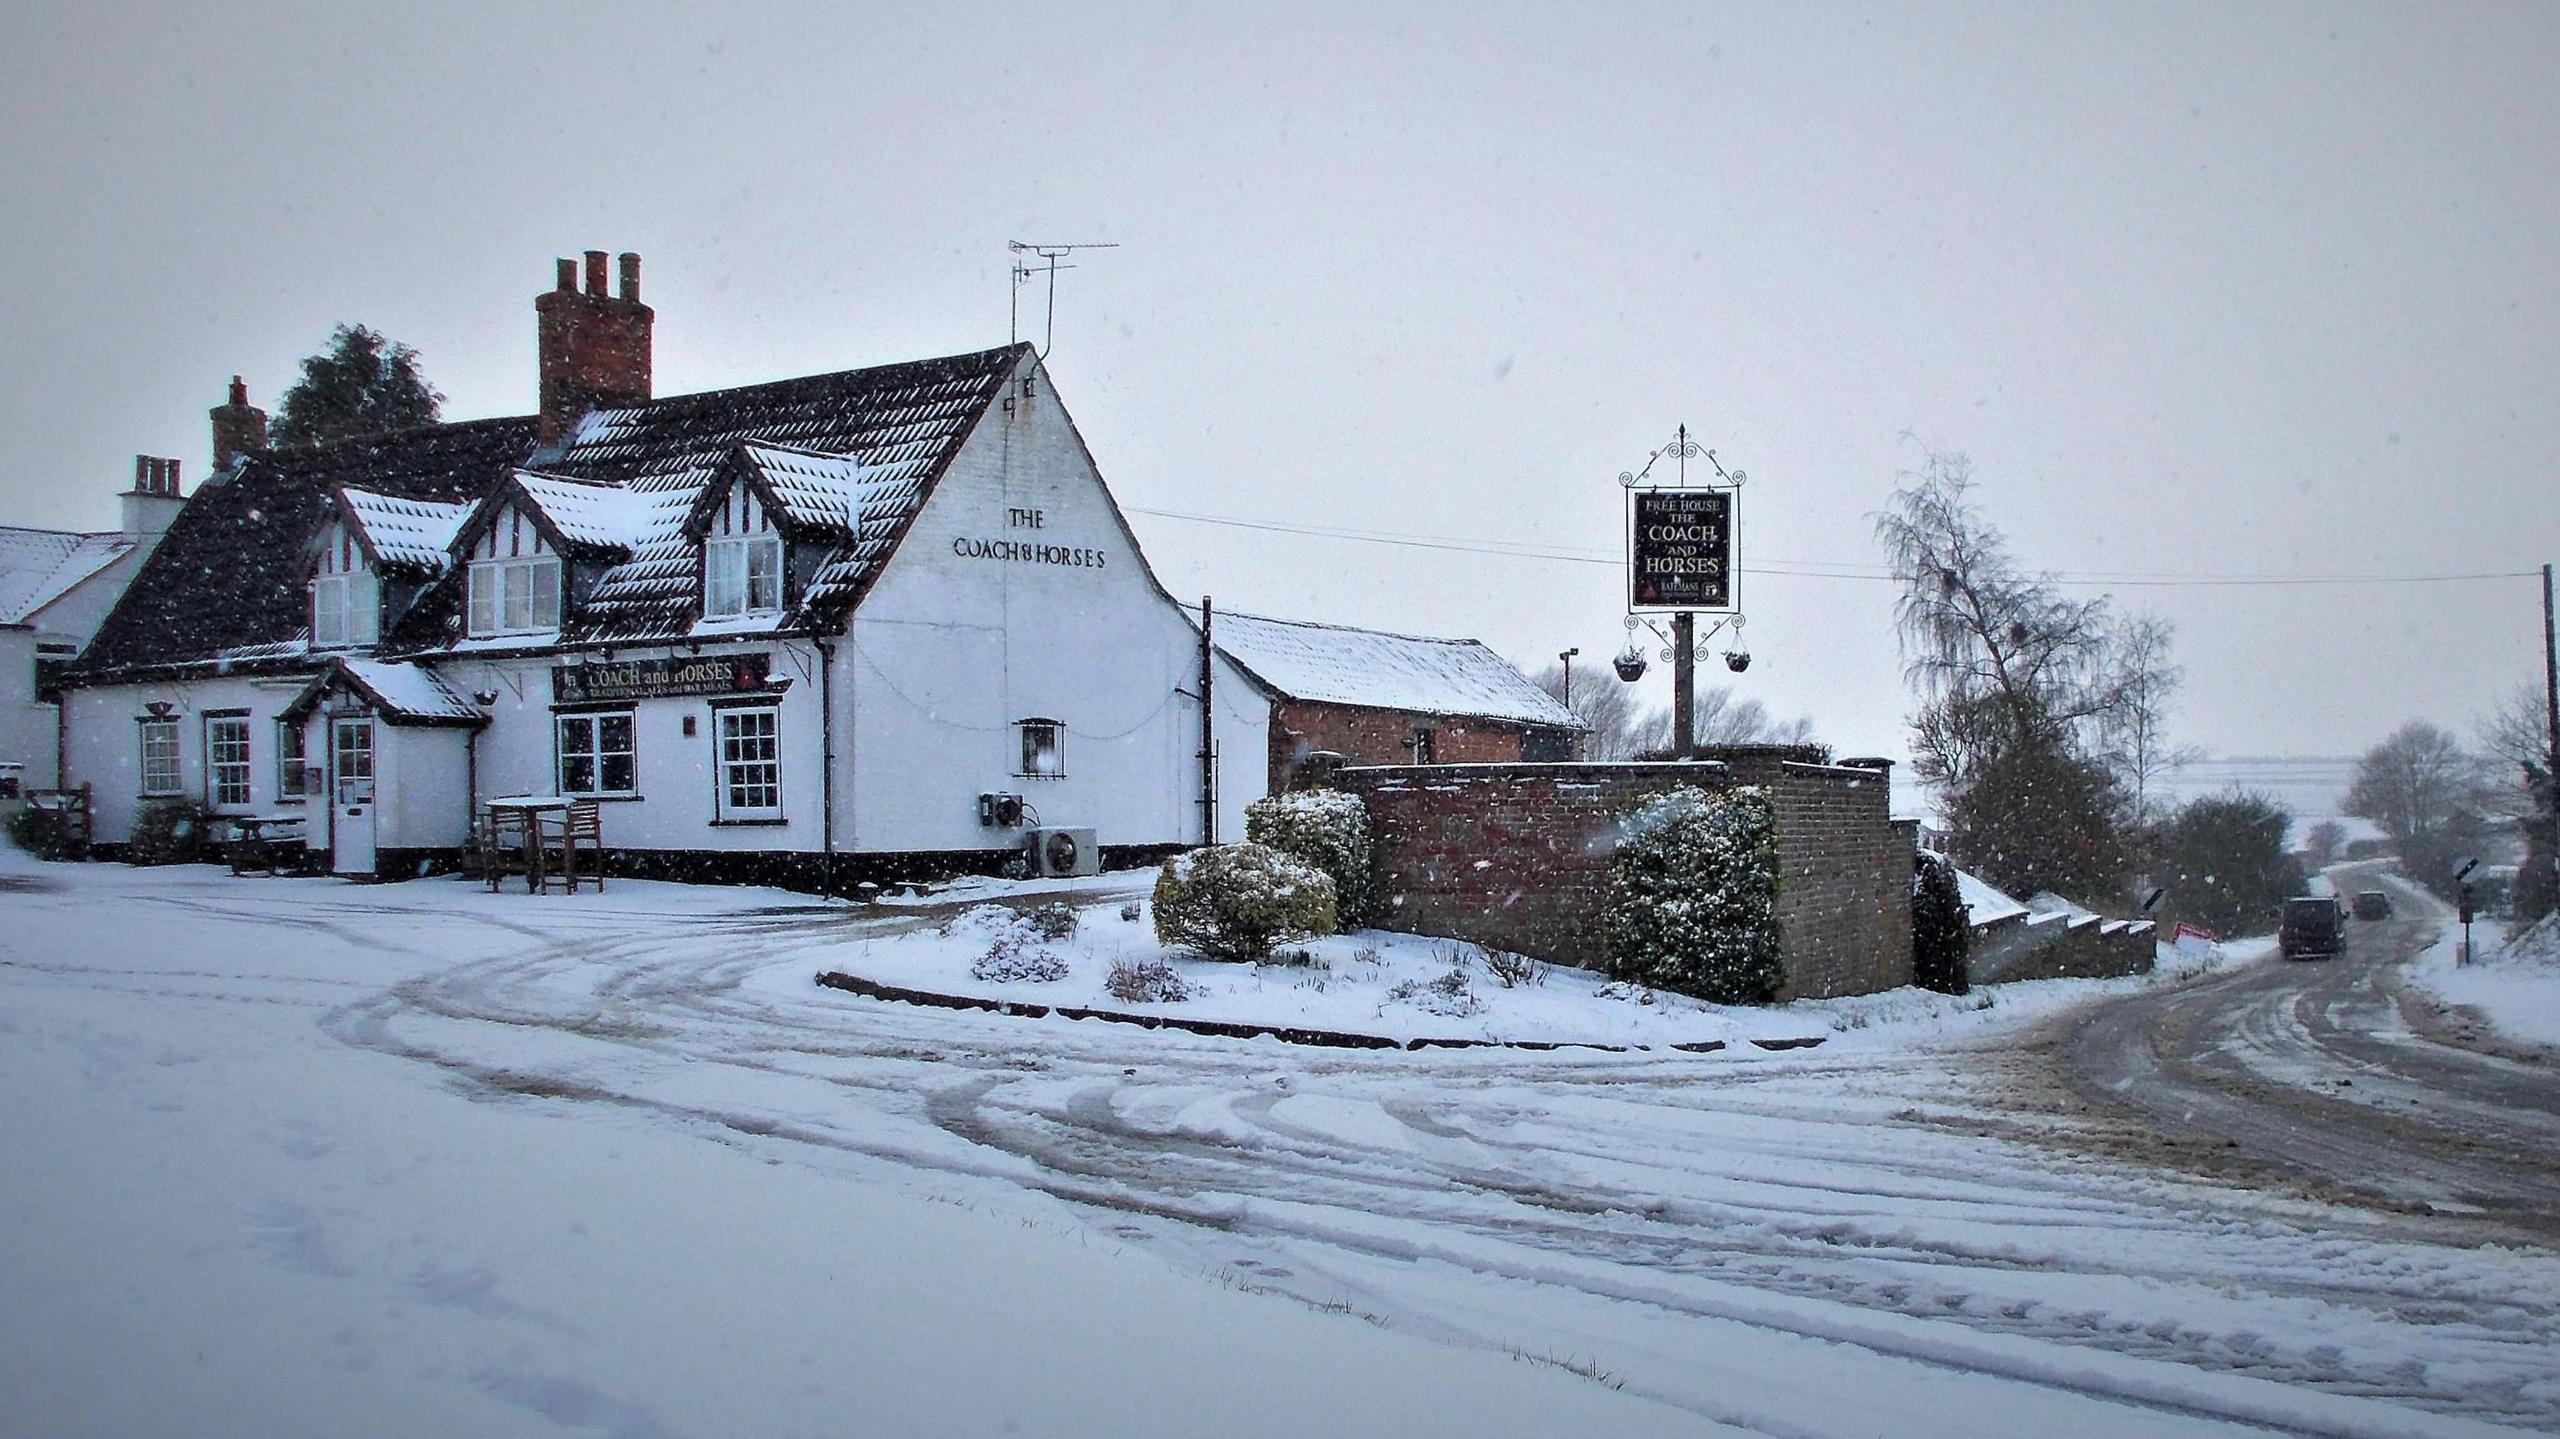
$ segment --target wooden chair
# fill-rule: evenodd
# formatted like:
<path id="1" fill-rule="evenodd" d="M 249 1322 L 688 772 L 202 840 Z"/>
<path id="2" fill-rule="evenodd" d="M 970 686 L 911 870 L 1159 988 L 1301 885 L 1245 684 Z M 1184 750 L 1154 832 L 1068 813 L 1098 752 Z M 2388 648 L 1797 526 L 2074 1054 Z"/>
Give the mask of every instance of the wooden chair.
<path id="1" fill-rule="evenodd" d="M 575 893 L 582 876 L 592 881 L 599 893 L 604 886 L 600 804 L 593 800 L 571 800 L 565 813 L 542 823 L 540 882 L 546 885 L 556 880 L 566 892 Z"/>
<path id="2" fill-rule="evenodd" d="M 482 873 L 492 892 L 496 892 L 507 874 L 527 875 L 529 890 L 538 886 L 538 875 L 533 866 L 538 862 L 539 850 L 532 842 L 532 829 L 529 817 L 523 810 L 490 809 L 480 817 L 478 829 L 478 851 Z"/>

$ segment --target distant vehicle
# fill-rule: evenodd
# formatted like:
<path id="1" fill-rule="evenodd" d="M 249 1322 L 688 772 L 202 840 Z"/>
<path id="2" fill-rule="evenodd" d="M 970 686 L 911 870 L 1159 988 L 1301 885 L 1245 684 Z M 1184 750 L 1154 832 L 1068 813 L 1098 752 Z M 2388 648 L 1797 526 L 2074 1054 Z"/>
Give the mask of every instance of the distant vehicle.
<path id="1" fill-rule="evenodd" d="M 2343 908 L 2334 897 L 2303 897 L 2286 900 L 2279 932 L 2279 951 L 2285 959 L 2333 959 L 2344 950 Z"/>
<path id="2" fill-rule="evenodd" d="M 2391 898 L 2386 892 L 2378 890 L 2368 890 L 2357 893 L 2353 902 L 2353 911 L 2357 919 L 2364 921 L 2379 921 L 2391 918 L 2394 912 Z"/>

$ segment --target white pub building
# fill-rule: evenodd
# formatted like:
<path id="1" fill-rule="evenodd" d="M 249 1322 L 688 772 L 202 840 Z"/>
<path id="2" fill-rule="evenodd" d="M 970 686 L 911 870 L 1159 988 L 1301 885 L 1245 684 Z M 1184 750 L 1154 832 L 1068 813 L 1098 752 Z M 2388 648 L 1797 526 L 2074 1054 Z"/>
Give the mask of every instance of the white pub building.
<path id="1" fill-rule="evenodd" d="M 1026 345 L 686 396 L 652 398 L 651 325 L 630 254 L 611 293 L 601 251 L 536 300 L 542 404 L 534 417 L 456 423 L 302 450 L 271 450 L 244 396 L 213 412 L 217 462 L 67 679 L 62 714 L 65 784 L 90 788 L 97 838 L 112 850 L 152 800 L 192 799 L 223 815 L 289 822 L 335 871 L 402 877 L 459 859 L 489 798 L 514 795 L 594 798 L 616 872 L 821 885 L 927 863 L 986 868 L 1039 830 L 1091 831 L 1067 863 L 1090 865 L 1095 845 L 1136 855 L 1240 835 L 1242 806 L 1264 791 L 1273 696 L 1201 639 L 1198 623 L 1157 583 L 1035 353 Z"/>

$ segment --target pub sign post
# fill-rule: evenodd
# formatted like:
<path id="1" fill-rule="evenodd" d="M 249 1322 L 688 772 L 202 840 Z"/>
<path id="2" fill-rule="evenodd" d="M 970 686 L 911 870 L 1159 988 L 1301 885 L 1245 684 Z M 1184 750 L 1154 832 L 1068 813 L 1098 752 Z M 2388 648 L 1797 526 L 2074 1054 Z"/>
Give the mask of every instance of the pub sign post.
<path id="1" fill-rule="evenodd" d="M 1648 615 L 1669 613 L 1670 627 L 1666 656 L 1674 665 L 1673 738 L 1675 756 L 1684 759 L 1694 755 L 1695 663 L 1704 642 L 1729 626 L 1738 634 L 1745 622 L 1737 598 L 1734 563 L 1739 497 L 1746 473 L 1726 470 L 1713 452 L 1693 441 L 1683 423 L 1670 444 L 1652 453 L 1642 470 L 1620 473 L 1620 484 L 1627 490 L 1628 630 L 1653 627 Z M 1717 480 L 1692 487 L 1686 478 L 1687 461 L 1702 457 L 1714 468 Z M 1641 655 L 1631 645 L 1632 667 L 1622 655 L 1619 674 L 1630 681 L 1642 674 Z M 1695 633 L 1697 613 L 1723 614 L 1703 639 Z M 1667 481 L 1652 479 L 1655 467 L 1666 456 L 1676 461 L 1675 477 Z M 1749 664 L 1749 654 L 1738 646 L 1725 657 L 1737 673 Z"/>

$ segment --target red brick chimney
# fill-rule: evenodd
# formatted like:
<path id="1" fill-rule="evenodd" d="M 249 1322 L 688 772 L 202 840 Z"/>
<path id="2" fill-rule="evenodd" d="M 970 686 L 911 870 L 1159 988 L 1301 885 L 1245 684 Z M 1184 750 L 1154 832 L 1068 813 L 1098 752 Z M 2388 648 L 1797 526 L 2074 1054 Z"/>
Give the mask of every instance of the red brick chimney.
<path id="1" fill-rule="evenodd" d="M 242 378 L 236 375 L 231 378 L 228 403 L 210 410 L 213 458 L 212 469 L 218 476 L 243 455 L 266 452 L 267 447 L 266 412 L 248 403 L 246 387 Z"/>
<path id="2" fill-rule="evenodd" d="M 564 439 L 590 410 L 638 404 L 651 398 L 651 355 L 653 312 L 639 299 L 639 257 L 631 252 L 619 256 L 620 295 L 606 293 L 606 251 L 584 253 L 585 291 L 578 290 L 578 263 L 567 259 L 558 260 L 556 288 L 536 298 L 540 387 L 538 443 L 548 446 Z"/>

